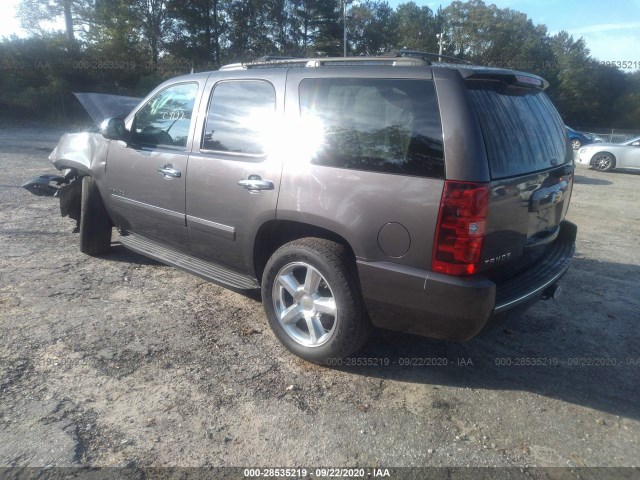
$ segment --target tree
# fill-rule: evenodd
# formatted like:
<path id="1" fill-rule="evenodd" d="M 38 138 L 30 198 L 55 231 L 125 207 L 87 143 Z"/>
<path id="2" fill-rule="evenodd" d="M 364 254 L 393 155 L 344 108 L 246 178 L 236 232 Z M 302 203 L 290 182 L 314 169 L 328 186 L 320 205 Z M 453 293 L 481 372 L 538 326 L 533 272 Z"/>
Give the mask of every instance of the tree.
<path id="1" fill-rule="evenodd" d="M 436 34 L 441 33 L 441 20 L 435 16 L 432 10 L 426 6 L 419 7 L 413 2 L 408 2 L 398 6 L 395 13 L 395 22 L 397 33 L 397 37 L 396 41 L 398 47 L 413 50 L 428 52 L 438 52 L 438 47 Z"/>
<path id="2" fill-rule="evenodd" d="M 296 26 L 298 30 L 295 36 L 300 39 L 300 53 L 304 56 L 318 55 L 323 56 L 335 56 L 340 55 L 342 43 L 342 8 L 338 0 L 294 0 L 294 11 L 298 19 Z"/>
<path id="3" fill-rule="evenodd" d="M 394 48 L 396 41 L 396 34 L 395 17 L 393 11 L 387 2 L 371 0 L 365 0 L 365 1 L 351 8 L 351 18 L 348 23 L 348 34 L 350 50 L 355 55 L 376 55 Z"/>
<path id="4" fill-rule="evenodd" d="M 20 0 L 16 12 L 23 28 L 33 35 L 43 37 L 52 30 L 52 26 L 60 19 L 64 21 L 66 37 L 69 43 L 75 48 L 77 43 L 76 34 L 83 32 L 83 26 L 90 22 L 94 12 L 94 0 Z"/>
<path id="5" fill-rule="evenodd" d="M 122 0 L 21 0 L 17 11 L 22 25 L 32 36 L 27 39 L 6 39 L 0 43 L 0 59 L 4 68 L 0 80 L 0 103 L 3 109 L 15 112 L 46 112 L 59 117 L 67 108 L 72 90 L 143 95 L 163 79 L 195 69 L 211 69 L 232 61 L 247 61 L 265 55 L 308 56 L 339 56 L 342 52 L 343 35 L 342 0 Z M 438 52 L 437 34 L 444 33 L 444 53 L 459 56 L 480 64 L 533 72 L 547 79 L 551 85 L 547 91 L 567 123 L 577 126 L 635 128 L 640 124 L 640 73 L 625 74 L 592 58 L 583 39 L 575 39 L 563 31 L 551 37 L 544 25 L 536 25 L 523 13 L 486 4 L 481 0 L 455 1 L 435 12 L 412 1 L 399 5 L 395 11 L 383 0 L 343 0 L 349 3 L 347 25 L 350 55 L 375 55 L 394 47 L 433 52 Z"/>
<path id="6" fill-rule="evenodd" d="M 575 125 L 589 125 L 610 124 L 618 116 L 614 109 L 616 103 L 625 90 L 625 76 L 617 68 L 604 66 L 590 57 L 589 52 L 583 39 L 576 40 L 566 32 L 562 31 L 551 38 L 551 45 L 554 57 L 553 68 L 549 73 L 551 85 L 550 92 L 552 98 L 561 112 L 566 122 Z"/>
<path id="7" fill-rule="evenodd" d="M 637 129 L 640 124 L 640 69 L 625 75 L 625 87 L 612 109 L 616 114 L 612 121 L 612 127 Z"/>
<path id="8" fill-rule="evenodd" d="M 478 63 L 501 67 L 529 70 L 540 68 L 545 58 L 549 56 L 551 51 L 546 41 L 547 33 L 545 26 L 535 26 L 525 14 L 509 9 L 500 9 L 493 5 L 488 6 L 481 0 L 471 0 L 464 3 L 456 0 L 443 11 L 448 30 L 447 35 L 455 54 Z"/>
<path id="9" fill-rule="evenodd" d="M 221 66 L 222 44 L 229 32 L 228 27 L 227 13 L 225 9 L 228 2 L 224 0 L 195 0 L 187 3 L 177 0 L 171 0 L 168 4 L 168 14 L 173 20 L 169 40 L 165 43 L 167 50 L 174 58 L 181 59 L 187 58 L 196 63 L 205 67 L 209 65 L 214 68 Z"/>
<path id="10" fill-rule="evenodd" d="M 151 53 L 151 59 L 156 66 L 159 59 L 161 49 L 168 33 L 171 20 L 167 14 L 167 0 L 137 0 L 131 3 L 134 10 L 140 19 L 142 33 L 147 43 Z"/>

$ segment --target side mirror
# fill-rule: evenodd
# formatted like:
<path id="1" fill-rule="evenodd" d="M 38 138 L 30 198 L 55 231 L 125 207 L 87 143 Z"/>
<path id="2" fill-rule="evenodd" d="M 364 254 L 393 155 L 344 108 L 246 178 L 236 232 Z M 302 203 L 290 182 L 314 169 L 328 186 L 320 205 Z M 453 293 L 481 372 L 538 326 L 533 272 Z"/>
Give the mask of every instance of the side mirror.
<path id="1" fill-rule="evenodd" d="M 119 118 L 110 118 L 103 121 L 100 126 L 100 131 L 104 138 L 112 140 L 128 141 L 128 133 L 123 119 Z"/>

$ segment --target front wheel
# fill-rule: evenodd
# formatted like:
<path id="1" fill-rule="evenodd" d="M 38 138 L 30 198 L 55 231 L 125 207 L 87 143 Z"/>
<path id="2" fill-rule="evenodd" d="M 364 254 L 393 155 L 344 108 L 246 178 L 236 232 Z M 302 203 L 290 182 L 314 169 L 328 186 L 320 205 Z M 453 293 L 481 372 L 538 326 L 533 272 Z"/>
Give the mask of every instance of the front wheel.
<path id="1" fill-rule="evenodd" d="M 602 171 L 609 171 L 615 167 L 615 159 L 613 155 L 609 153 L 605 152 L 601 152 L 593 156 L 592 162 L 592 166 L 595 170 Z"/>
<path id="2" fill-rule="evenodd" d="M 578 150 L 581 146 L 582 145 L 579 139 L 574 139 L 572 140 L 571 141 L 571 145 L 573 150 Z"/>
<path id="3" fill-rule="evenodd" d="M 262 295 L 263 303 L 271 328 L 282 344 L 294 354 L 306 360 L 318 363 L 326 362 L 333 358 L 343 358 L 355 352 L 366 342 L 371 330 L 371 324 L 364 307 L 354 260 L 344 245 L 332 241 L 315 238 L 304 238 L 283 245 L 271 257 L 266 266 L 262 283 Z"/>
<path id="4" fill-rule="evenodd" d="M 85 254 L 95 256 L 107 253 L 110 247 L 112 232 L 112 224 L 104 206 L 102 198 L 93 177 L 85 176 L 82 180 L 82 186 L 79 233 L 80 235 L 80 251 Z"/>

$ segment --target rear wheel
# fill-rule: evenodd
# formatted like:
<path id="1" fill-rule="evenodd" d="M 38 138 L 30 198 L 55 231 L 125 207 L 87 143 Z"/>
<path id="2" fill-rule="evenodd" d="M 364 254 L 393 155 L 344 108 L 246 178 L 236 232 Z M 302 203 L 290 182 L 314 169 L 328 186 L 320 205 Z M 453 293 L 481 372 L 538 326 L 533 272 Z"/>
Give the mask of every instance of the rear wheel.
<path id="1" fill-rule="evenodd" d="M 615 167 L 615 157 L 611 154 L 607 152 L 600 152 L 595 155 L 592 159 L 592 168 L 599 171 L 609 171 Z"/>
<path id="2" fill-rule="evenodd" d="M 262 284 L 263 303 L 271 328 L 282 344 L 299 357 L 317 363 L 327 362 L 330 358 L 343 358 L 357 351 L 366 342 L 371 330 L 371 324 L 363 305 L 355 264 L 344 245 L 327 240 L 315 238 L 305 238 L 285 244 L 272 255 L 266 266 Z"/>
<path id="3" fill-rule="evenodd" d="M 578 150 L 581 146 L 582 145 L 579 139 L 574 139 L 572 140 L 571 141 L 571 145 L 573 150 Z"/>
<path id="4" fill-rule="evenodd" d="M 82 181 L 82 189 L 79 233 L 80 235 L 80 252 L 90 255 L 95 256 L 107 253 L 110 248 L 112 232 L 112 224 L 104 206 L 100 193 L 96 185 L 93 177 L 85 176 Z"/>

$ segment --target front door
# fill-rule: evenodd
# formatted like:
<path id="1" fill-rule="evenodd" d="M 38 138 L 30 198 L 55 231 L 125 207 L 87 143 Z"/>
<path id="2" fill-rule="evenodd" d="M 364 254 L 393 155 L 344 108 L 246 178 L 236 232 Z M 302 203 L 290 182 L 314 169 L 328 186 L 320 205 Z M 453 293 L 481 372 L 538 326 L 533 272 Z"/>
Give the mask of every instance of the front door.
<path id="1" fill-rule="evenodd" d="M 121 217 L 123 229 L 167 243 L 188 247 L 185 212 L 185 189 L 187 166 L 193 127 L 192 120 L 195 102 L 198 96 L 199 86 L 198 82 L 187 82 L 170 86 L 157 93 L 136 113 L 130 128 L 131 137 L 128 145 L 120 141 L 112 141 L 108 153 L 106 175 L 112 209 Z"/>
<path id="2" fill-rule="evenodd" d="M 268 79 L 236 78 L 225 78 L 221 75 L 211 79 L 205 91 L 212 92 L 203 99 L 192 155 L 189 161 L 186 208 L 188 229 L 193 250 L 200 256 L 244 273 L 252 273 L 252 254 L 255 235 L 260 226 L 275 217 L 282 166 L 282 159 L 268 146 L 274 142 L 278 121 L 282 114 L 283 100 L 275 94 L 284 90 L 284 75 L 279 75 Z"/>

